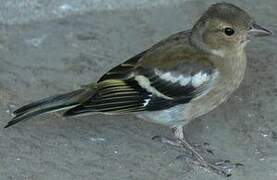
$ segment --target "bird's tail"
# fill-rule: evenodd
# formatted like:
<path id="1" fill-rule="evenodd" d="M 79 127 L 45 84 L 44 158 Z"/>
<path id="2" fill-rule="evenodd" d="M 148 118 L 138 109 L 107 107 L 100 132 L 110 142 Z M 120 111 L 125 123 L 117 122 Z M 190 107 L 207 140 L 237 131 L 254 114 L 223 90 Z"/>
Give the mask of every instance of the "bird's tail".
<path id="1" fill-rule="evenodd" d="M 25 105 L 18 109 L 13 112 L 14 116 L 12 120 L 8 122 L 8 124 L 4 127 L 7 128 L 21 121 L 27 120 L 35 116 L 46 113 L 51 112 L 59 111 L 71 108 L 76 106 L 80 104 L 80 100 L 81 102 L 84 98 L 84 97 L 88 98 L 88 95 L 94 94 L 90 91 L 92 90 L 88 91 L 88 89 L 84 88 L 85 89 L 81 89 L 73 91 L 68 93 L 56 95 L 36 101 L 29 104 Z"/>

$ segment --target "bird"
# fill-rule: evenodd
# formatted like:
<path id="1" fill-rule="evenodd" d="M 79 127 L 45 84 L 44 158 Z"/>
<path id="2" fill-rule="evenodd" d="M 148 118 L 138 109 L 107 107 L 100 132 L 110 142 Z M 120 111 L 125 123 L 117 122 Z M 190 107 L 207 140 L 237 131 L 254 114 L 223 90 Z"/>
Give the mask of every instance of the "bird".
<path id="1" fill-rule="evenodd" d="M 196 22 L 191 29 L 178 32 L 155 44 L 146 50 L 138 54 L 113 68 L 103 75 L 98 81 L 83 86 L 79 89 L 69 92 L 48 97 L 23 106 L 13 112 L 14 116 L 4 128 L 7 128 L 17 123 L 34 117 L 38 115 L 55 111 L 63 111 L 63 117 L 91 114 L 104 114 L 108 115 L 127 114 L 133 114 L 146 121 L 163 125 L 172 129 L 176 142 L 177 143 L 191 152 L 200 164 L 201 166 L 211 170 L 219 174 L 229 175 L 220 168 L 206 160 L 191 144 L 187 142 L 184 136 L 184 127 L 193 120 L 211 111 L 227 100 L 230 96 L 239 86 L 245 74 L 247 63 L 245 48 L 249 41 L 257 37 L 263 37 L 272 35 L 272 32 L 257 24 L 255 20 L 245 11 L 239 7 L 233 4 L 223 2 L 211 5 Z M 168 140 L 160 137 L 161 141 Z"/>

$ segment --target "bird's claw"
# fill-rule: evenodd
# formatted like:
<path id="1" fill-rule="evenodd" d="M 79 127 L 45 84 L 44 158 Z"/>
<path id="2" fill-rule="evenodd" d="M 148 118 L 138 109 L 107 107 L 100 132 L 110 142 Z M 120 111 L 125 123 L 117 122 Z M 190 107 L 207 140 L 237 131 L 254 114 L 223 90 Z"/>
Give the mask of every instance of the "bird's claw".
<path id="1" fill-rule="evenodd" d="M 233 169 L 235 168 L 244 166 L 243 164 L 239 163 L 233 163 L 229 160 L 222 160 L 214 162 L 213 163 L 205 161 L 203 162 L 198 161 L 194 156 L 193 158 L 191 154 L 189 157 L 186 153 L 186 155 L 180 155 L 175 158 L 178 160 L 188 160 L 193 161 L 193 163 L 206 169 L 219 175 L 227 177 L 230 177 L 232 174 Z"/>
<path id="2" fill-rule="evenodd" d="M 200 164 L 201 166 L 210 170 L 214 172 L 219 175 L 222 175 L 226 177 L 230 177 L 232 174 L 232 170 L 235 168 L 239 167 L 244 166 L 243 164 L 239 163 L 234 163 L 229 160 L 219 160 L 221 161 L 217 161 L 212 163 L 207 162 L 205 165 Z"/>

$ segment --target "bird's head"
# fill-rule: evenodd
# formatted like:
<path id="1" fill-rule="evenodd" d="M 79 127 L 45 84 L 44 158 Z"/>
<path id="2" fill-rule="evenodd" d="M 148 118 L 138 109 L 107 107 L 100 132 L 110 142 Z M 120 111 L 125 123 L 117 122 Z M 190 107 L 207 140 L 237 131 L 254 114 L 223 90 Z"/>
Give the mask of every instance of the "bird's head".
<path id="1" fill-rule="evenodd" d="M 240 49 L 245 47 L 248 41 L 255 37 L 268 36 L 272 34 L 270 31 L 256 24 L 254 20 L 250 15 L 240 8 L 234 5 L 227 3 L 218 3 L 211 6 L 196 23 L 192 30 L 191 40 L 195 45 L 208 51 L 213 52 L 221 53 L 227 50 Z"/>

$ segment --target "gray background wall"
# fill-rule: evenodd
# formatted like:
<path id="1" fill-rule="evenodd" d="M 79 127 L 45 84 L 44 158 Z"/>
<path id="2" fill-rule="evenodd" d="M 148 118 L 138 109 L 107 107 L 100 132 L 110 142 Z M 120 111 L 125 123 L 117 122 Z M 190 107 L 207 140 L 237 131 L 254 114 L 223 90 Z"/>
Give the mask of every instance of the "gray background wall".
<path id="1" fill-rule="evenodd" d="M 171 34 L 191 27 L 204 10 L 211 4 L 218 1 L 206 0 L 172 0 L 140 0 L 80 0 L 76 1 L 58 0 L 12 0 L 8 1 L 0 0 L 0 112 L 1 116 L 0 127 L 4 126 L 11 117 L 11 111 L 23 104 L 32 100 L 77 88 L 81 85 L 96 80 L 107 70 Z M 56 114 L 39 117 L 8 129 L 0 129 L 0 179 L 32 180 L 57 179 L 63 180 L 78 179 L 116 179 L 121 180 L 138 179 L 149 180 L 154 179 L 189 180 L 212 179 L 225 179 L 194 165 L 174 158 L 183 153 L 178 149 L 151 141 L 153 135 L 172 135 L 168 128 L 144 122 L 132 116 L 91 116 L 65 119 Z M 248 45 L 247 52 L 249 60 L 246 76 L 240 88 L 229 101 L 211 113 L 196 120 L 188 126 L 186 133 L 189 141 L 198 143 L 209 142 L 217 157 L 229 159 L 243 163 L 246 167 L 235 170 L 231 179 L 238 180 L 259 180 L 264 179 L 273 180 L 277 179 L 277 88 L 276 84 L 277 76 L 276 50 L 277 40 L 276 35 L 269 38 L 257 40 Z M 230 1 L 245 9 L 260 23 L 276 33 L 277 23 L 277 1 L 273 0 L 262 1 L 254 0 Z"/>

